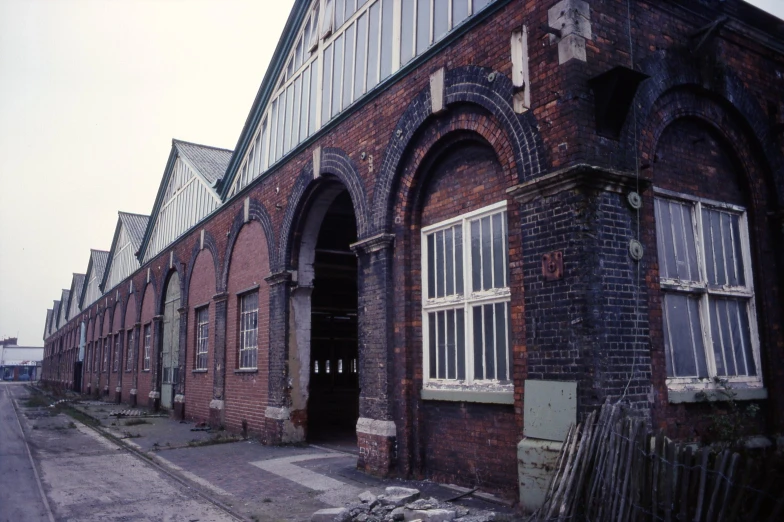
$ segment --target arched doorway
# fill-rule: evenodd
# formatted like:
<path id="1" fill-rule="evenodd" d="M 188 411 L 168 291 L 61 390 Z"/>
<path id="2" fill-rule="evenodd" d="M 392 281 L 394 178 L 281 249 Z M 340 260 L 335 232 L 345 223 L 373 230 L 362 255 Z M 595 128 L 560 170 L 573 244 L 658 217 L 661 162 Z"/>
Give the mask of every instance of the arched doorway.
<path id="1" fill-rule="evenodd" d="M 169 279 L 164 300 L 161 354 L 161 407 L 171 409 L 173 405 L 174 392 L 179 376 L 179 347 L 180 319 L 179 314 L 181 291 L 179 280 L 175 272 Z"/>
<path id="2" fill-rule="evenodd" d="M 301 401 L 293 401 L 306 409 L 308 441 L 339 445 L 346 448 L 356 448 L 356 425 L 359 415 L 358 309 L 357 258 L 349 246 L 357 240 L 357 227 L 353 204 L 348 191 L 339 183 L 331 183 L 324 188 L 311 207 L 303 229 L 299 249 L 299 287 L 293 292 L 295 324 L 297 338 Z"/>

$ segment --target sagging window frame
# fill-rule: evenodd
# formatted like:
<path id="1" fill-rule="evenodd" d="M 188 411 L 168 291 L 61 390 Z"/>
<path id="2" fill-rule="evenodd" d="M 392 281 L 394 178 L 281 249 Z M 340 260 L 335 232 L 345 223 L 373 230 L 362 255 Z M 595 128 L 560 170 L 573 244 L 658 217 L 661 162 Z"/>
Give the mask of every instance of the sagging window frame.
<path id="1" fill-rule="evenodd" d="M 656 227 L 656 242 L 661 302 L 663 345 L 665 352 L 665 361 L 669 367 L 671 345 L 668 341 L 669 332 L 665 298 L 666 294 L 687 294 L 698 297 L 700 328 L 708 377 L 665 377 L 668 390 L 676 391 L 717 389 L 718 379 L 738 388 L 763 388 L 762 369 L 754 284 L 754 276 L 751 255 L 751 241 L 747 207 L 677 192 L 653 186 L 654 199 L 690 205 L 693 226 L 699 282 L 688 281 L 663 277 L 663 272 L 659 258 L 661 246 L 661 225 L 654 200 L 654 220 Z M 709 300 L 711 296 L 745 299 L 751 349 L 756 375 L 718 376 L 717 372 L 710 320 Z M 738 224 L 741 256 L 745 286 L 725 286 L 710 288 L 706 271 L 702 208 L 720 211 L 738 216 Z"/>
<path id="2" fill-rule="evenodd" d="M 422 370 L 424 388 L 435 390 L 464 390 L 469 386 L 471 391 L 504 392 L 513 392 L 513 369 L 511 307 L 511 291 L 509 265 L 509 230 L 507 202 L 501 201 L 421 228 L 420 234 L 421 244 L 422 342 L 423 365 Z M 504 304 L 506 316 L 505 324 L 506 356 L 506 369 L 507 379 L 477 379 L 474 370 L 474 332 L 472 310 L 477 305 L 490 305 Z M 502 265 L 507 286 L 474 292 L 472 288 L 473 282 L 471 268 L 472 259 L 470 226 L 472 221 L 497 214 L 502 214 L 502 225 L 506 240 Z M 430 313 L 452 309 L 456 310 L 462 307 L 464 320 L 465 379 L 453 378 L 433 378 L 430 374 Z M 429 298 L 428 237 L 440 231 L 449 229 L 462 223 L 463 295 Z M 436 374 L 440 370 L 436 367 Z"/>

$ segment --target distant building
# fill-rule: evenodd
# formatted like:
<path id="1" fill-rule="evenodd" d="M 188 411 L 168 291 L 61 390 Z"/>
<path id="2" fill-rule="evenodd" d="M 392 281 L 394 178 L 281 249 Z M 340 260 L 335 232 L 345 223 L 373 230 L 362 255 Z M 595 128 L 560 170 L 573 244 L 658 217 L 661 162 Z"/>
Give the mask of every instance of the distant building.
<path id="1" fill-rule="evenodd" d="M 38 379 L 44 351 L 44 347 L 36 347 L 18 346 L 16 337 L 0 340 L 0 380 L 9 381 L 30 381 Z"/>

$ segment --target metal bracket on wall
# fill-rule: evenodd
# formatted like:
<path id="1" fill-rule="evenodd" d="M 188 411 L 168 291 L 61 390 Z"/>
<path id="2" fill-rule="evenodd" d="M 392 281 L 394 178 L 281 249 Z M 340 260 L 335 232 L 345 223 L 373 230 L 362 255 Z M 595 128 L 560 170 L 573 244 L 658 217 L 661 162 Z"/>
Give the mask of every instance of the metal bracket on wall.
<path id="1" fill-rule="evenodd" d="M 546 281 L 555 281 L 563 278 L 563 255 L 561 251 L 556 251 L 542 255 L 542 274 Z"/>

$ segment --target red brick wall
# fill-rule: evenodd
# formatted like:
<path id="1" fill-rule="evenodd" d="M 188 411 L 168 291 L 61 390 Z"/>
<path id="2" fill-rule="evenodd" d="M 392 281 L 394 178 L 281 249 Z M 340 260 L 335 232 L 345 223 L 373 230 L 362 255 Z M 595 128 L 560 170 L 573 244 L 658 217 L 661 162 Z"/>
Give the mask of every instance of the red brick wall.
<path id="1" fill-rule="evenodd" d="M 656 187 L 694 196 L 743 206 L 748 211 L 753 254 L 757 251 L 760 243 L 766 244 L 771 240 L 759 208 L 755 208 L 753 194 L 759 181 L 754 179 L 755 172 L 747 172 L 734 152 L 735 144 L 730 143 L 707 123 L 691 118 L 683 118 L 675 121 L 664 129 L 657 143 L 652 167 L 653 183 Z M 650 292 L 650 324 L 653 358 L 653 383 L 657 391 L 654 421 L 671 436 L 683 439 L 698 439 L 710 434 L 706 432 L 710 424 L 708 416 L 713 411 L 705 404 L 688 404 L 670 405 L 667 400 L 666 371 L 663 335 L 662 296 L 658 283 L 658 268 L 655 219 L 652 198 L 645 214 L 646 248 L 652 259 L 649 270 Z M 769 258 L 753 258 L 754 284 L 758 290 L 757 309 L 763 311 L 766 281 L 776 280 L 775 267 Z M 766 345 L 766 332 L 770 328 L 762 322 L 764 315 L 758 313 L 758 324 L 760 328 L 762 354 L 769 352 L 771 347 Z M 763 376 L 770 379 L 772 362 L 763 358 Z"/>
<path id="2" fill-rule="evenodd" d="M 186 401 L 185 414 L 187 418 L 199 421 L 209 421 L 209 404 L 213 395 L 213 388 L 214 368 L 213 364 L 214 342 L 214 305 L 211 300 L 216 292 L 214 261 L 208 248 L 200 252 L 195 261 L 189 287 L 188 300 L 188 317 L 185 371 L 185 393 Z M 196 308 L 207 305 L 209 310 L 209 327 L 207 367 L 206 371 L 194 371 L 196 367 Z"/>
<path id="3" fill-rule="evenodd" d="M 156 298 L 154 285 L 150 283 L 146 285 L 143 295 L 141 314 L 141 323 L 138 364 L 137 396 L 139 404 L 143 406 L 147 404 L 150 391 L 152 391 L 151 380 L 151 371 L 144 371 L 144 329 L 145 325 L 150 325 L 151 335 L 151 358 L 154 363 L 155 358 L 154 347 L 155 347 L 154 330 L 152 320 L 155 314 L 155 302 Z"/>
<path id="4" fill-rule="evenodd" d="M 513 406 L 437 401 L 421 401 L 420 427 L 424 473 L 429 478 L 436 481 L 510 491 L 516 482 L 516 444 L 518 440 L 517 422 Z M 510 184 L 492 148 L 486 144 L 468 141 L 458 141 L 433 163 L 424 162 L 422 174 L 421 224 L 412 228 L 409 243 L 411 247 L 410 267 L 413 273 L 418 273 L 421 263 L 420 240 L 420 228 L 458 216 L 506 199 L 505 190 Z M 412 321 L 415 328 L 407 342 L 415 361 L 415 385 L 418 390 L 422 387 L 421 281 L 414 277 L 411 281 L 406 293 L 410 297 L 414 310 Z M 520 230 L 509 223 L 509 231 Z"/>
<path id="5" fill-rule="evenodd" d="M 128 332 L 133 330 L 136 322 L 136 298 L 132 293 L 127 300 L 125 312 L 123 336 L 123 354 L 121 362 L 122 380 L 122 395 L 121 400 L 125 402 L 130 401 L 130 391 L 133 387 L 133 367 L 130 368 L 130 371 L 126 371 L 127 365 L 128 351 L 135 348 L 128 344 L 129 338 Z M 139 354 L 131 354 L 134 356 Z M 134 336 L 136 335 L 134 330 Z M 134 344 L 137 342 L 134 340 Z"/>
<path id="6" fill-rule="evenodd" d="M 268 392 L 267 367 L 269 343 L 269 288 L 264 279 L 269 273 L 269 261 L 267 245 L 261 225 L 255 221 L 251 221 L 243 227 L 238 236 L 229 260 L 226 348 L 226 385 L 225 416 L 227 427 L 235 432 L 242 429 L 243 420 L 247 421 L 249 432 L 261 433 L 264 423 Z M 259 307 L 258 322 L 258 372 L 240 373 L 238 357 L 239 335 L 239 294 L 257 285 Z"/>

